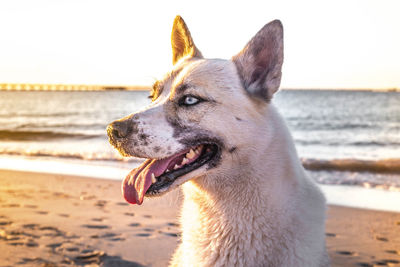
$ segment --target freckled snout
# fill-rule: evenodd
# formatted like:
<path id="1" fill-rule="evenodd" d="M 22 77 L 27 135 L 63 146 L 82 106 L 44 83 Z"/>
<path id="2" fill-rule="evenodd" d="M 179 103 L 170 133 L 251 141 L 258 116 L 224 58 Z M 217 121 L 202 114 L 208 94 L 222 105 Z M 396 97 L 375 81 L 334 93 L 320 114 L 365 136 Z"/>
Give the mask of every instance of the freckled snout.
<path id="1" fill-rule="evenodd" d="M 125 138 L 129 135 L 131 131 L 127 121 L 125 120 L 119 121 L 121 120 L 117 120 L 108 125 L 107 129 L 107 133 L 109 137 L 109 138 L 114 140 L 119 141 Z"/>
<path id="2" fill-rule="evenodd" d="M 163 113 L 164 109 L 163 106 L 154 106 L 137 113 L 133 114 L 115 121 L 108 125 L 107 130 L 110 144 L 118 150 L 122 156 L 127 157 L 156 158 L 164 158 L 170 156 L 174 152 L 178 152 L 182 150 L 186 147 L 181 144 L 174 135 L 174 129 L 168 121 Z"/>

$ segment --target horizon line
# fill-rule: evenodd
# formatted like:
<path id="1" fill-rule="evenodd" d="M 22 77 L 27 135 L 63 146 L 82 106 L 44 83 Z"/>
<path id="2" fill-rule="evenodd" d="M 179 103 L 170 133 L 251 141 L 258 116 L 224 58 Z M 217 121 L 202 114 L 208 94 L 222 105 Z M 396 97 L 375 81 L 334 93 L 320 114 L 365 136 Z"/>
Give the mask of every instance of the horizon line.
<path id="1" fill-rule="evenodd" d="M 79 83 L 75 84 L 57 83 L 53 84 L 41 83 L 0 83 L 0 91 L 103 91 L 112 90 L 141 91 L 146 91 L 151 89 L 151 85 L 133 85 L 111 84 L 85 84 Z M 394 87 L 390 88 L 339 88 L 319 87 L 301 88 L 288 87 L 280 88 L 280 90 L 338 90 L 367 91 L 392 92 L 400 92 L 400 88 Z"/>

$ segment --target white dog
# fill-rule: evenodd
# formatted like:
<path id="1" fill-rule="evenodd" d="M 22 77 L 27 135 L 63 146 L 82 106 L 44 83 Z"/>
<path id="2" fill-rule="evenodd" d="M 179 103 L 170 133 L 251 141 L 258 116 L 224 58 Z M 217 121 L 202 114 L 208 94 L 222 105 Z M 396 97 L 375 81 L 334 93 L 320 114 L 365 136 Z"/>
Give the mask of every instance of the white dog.
<path id="1" fill-rule="evenodd" d="M 161 195 L 182 185 L 184 196 L 181 221 L 182 229 L 182 242 L 172 258 L 171 266 L 328 266 L 329 262 L 325 247 L 325 198 L 316 185 L 306 174 L 298 158 L 292 139 L 284 122 L 271 102 L 273 94 L 279 89 L 283 59 L 283 29 L 280 21 L 273 21 L 263 27 L 245 47 L 242 51 L 230 60 L 214 59 L 204 59 L 194 44 L 189 31 L 182 18 L 178 16 L 173 23 L 172 42 L 174 69 L 154 85 L 152 93 L 152 104 L 145 110 L 114 122 L 108 128 L 109 140 L 123 155 L 147 158 L 145 162 L 126 177 L 123 183 L 123 194 L 128 202 L 141 204 L 144 197 Z"/>

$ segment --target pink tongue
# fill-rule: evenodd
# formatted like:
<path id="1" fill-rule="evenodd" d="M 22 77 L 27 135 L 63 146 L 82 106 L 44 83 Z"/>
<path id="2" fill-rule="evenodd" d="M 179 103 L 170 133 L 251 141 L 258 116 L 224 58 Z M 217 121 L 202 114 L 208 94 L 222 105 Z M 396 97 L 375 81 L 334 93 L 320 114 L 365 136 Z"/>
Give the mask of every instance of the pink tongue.
<path id="1" fill-rule="evenodd" d="M 151 159 L 146 160 L 143 164 L 136 168 L 131 171 L 124 180 L 122 184 L 122 192 L 126 201 L 132 204 L 142 204 L 144 196 L 146 192 L 152 184 L 152 178 L 151 180 L 152 172 L 157 177 L 164 173 L 169 165 L 171 161 L 177 157 L 175 154 L 174 156 L 164 159 L 159 160 Z"/>

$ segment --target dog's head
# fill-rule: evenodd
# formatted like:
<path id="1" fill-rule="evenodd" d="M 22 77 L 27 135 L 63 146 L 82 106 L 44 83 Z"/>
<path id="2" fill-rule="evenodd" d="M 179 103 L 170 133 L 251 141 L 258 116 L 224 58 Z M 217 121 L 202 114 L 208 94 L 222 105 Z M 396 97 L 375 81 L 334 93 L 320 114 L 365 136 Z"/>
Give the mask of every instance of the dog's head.
<path id="1" fill-rule="evenodd" d="M 123 155 L 147 158 L 145 162 L 126 177 L 123 183 L 123 193 L 128 202 L 141 204 L 145 196 L 158 195 L 166 192 L 191 179 L 213 177 L 219 173 L 226 177 L 232 171 L 240 168 L 238 153 L 242 161 L 251 153 L 257 150 L 257 141 L 265 137 L 265 111 L 272 96 L 278 89 L 280 84 L 283 59 L 283 30 L 280 21 L 274 21 L 264 26 L 245 47 L 242 51 L 230 60 L 212 59 L 204 59 L 194 43 L 185 22 L 178 16 L 174 21 L 171 40 L 172 46 L 174 69 L 154 84 L 151 95 L 152 103 L 144 110 L 116 121 L 109 125 L 107 129 L 110 141 Z"/>

